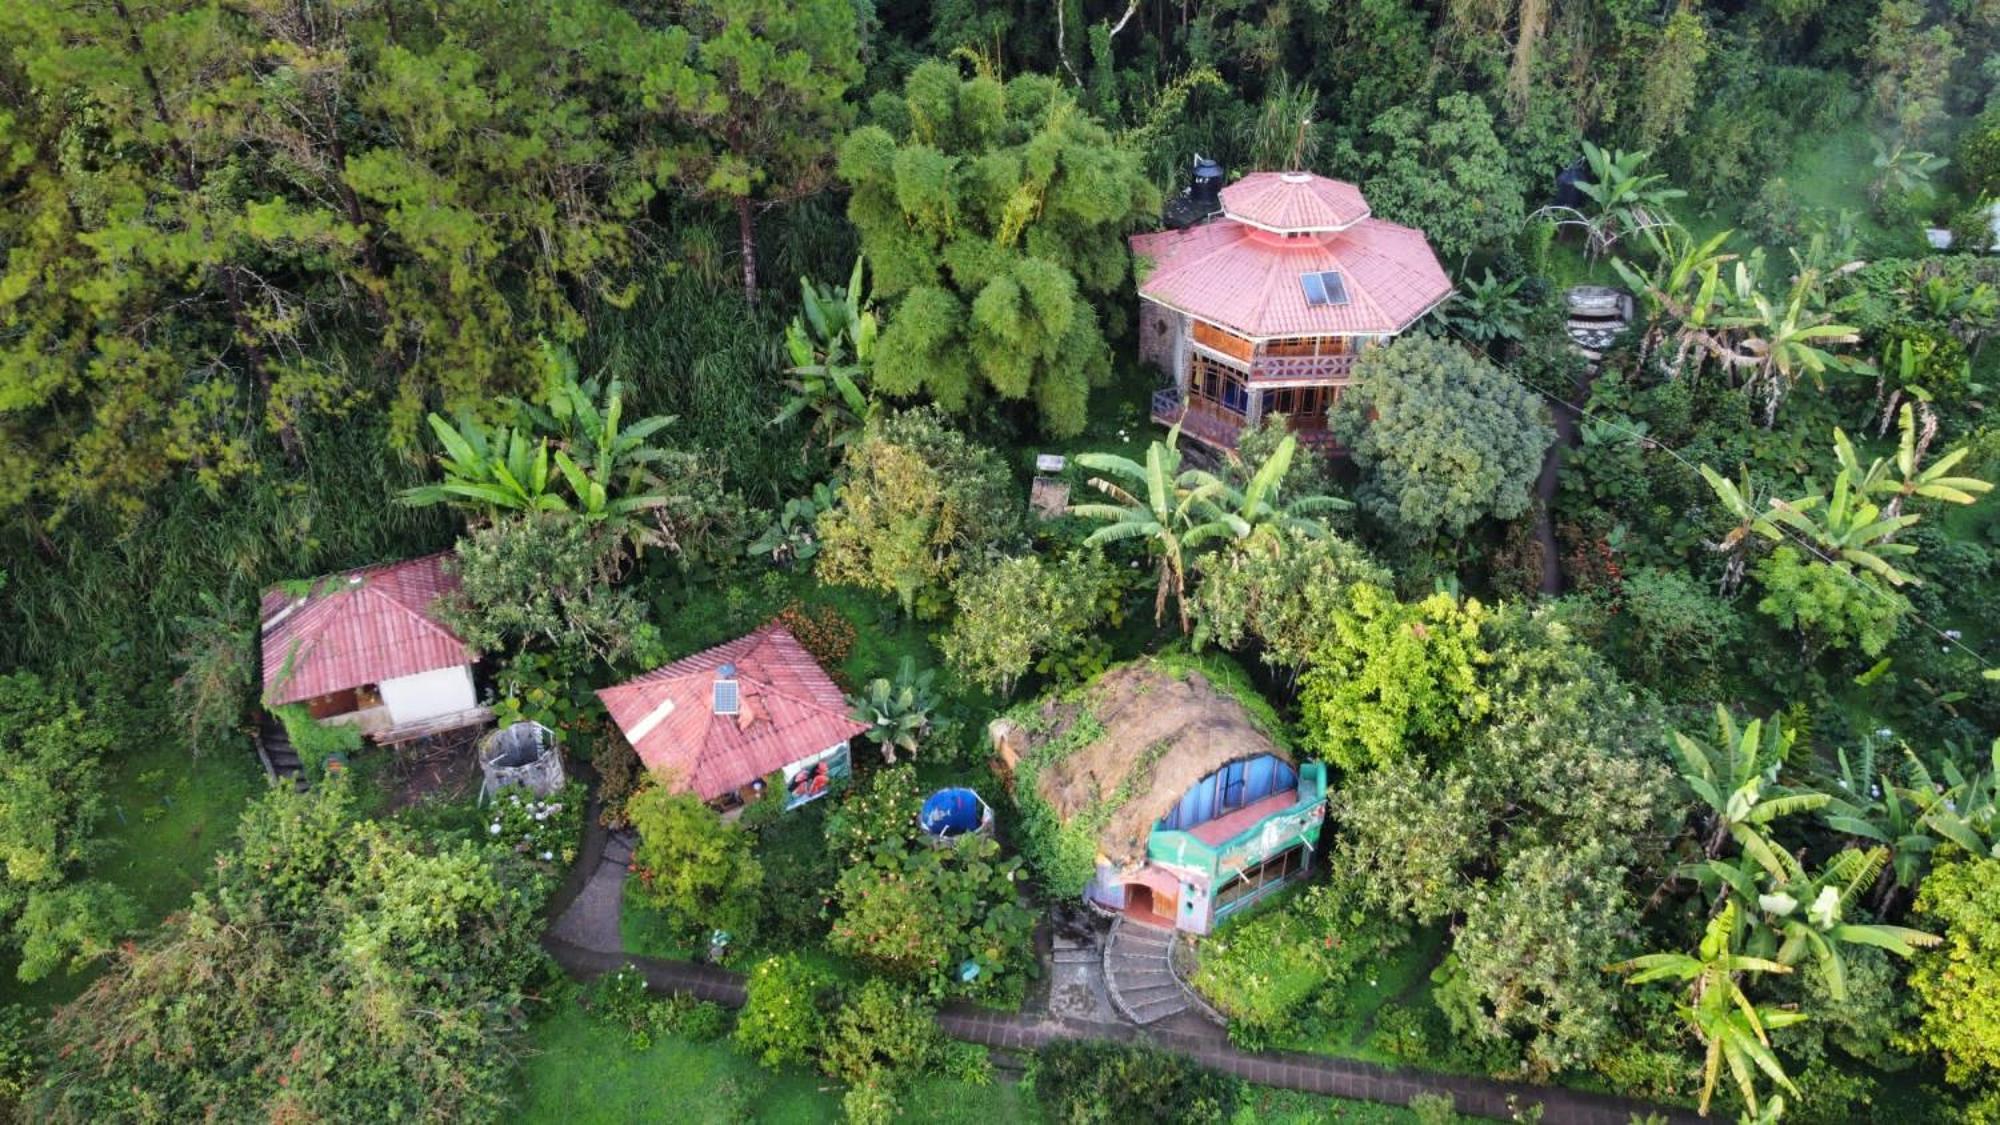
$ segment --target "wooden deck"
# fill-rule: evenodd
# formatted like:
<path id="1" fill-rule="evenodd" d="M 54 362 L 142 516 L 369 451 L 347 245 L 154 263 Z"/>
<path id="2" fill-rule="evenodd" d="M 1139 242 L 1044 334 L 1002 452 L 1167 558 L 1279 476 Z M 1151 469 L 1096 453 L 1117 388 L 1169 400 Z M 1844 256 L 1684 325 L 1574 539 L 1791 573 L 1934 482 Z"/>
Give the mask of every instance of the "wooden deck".
<path id="1" fill-rule="evenodd" d="M 494 720 L 494 712 L 490 707 L 480 706 L 469 709 L 398 727 L 392 727 L 373 733 L 369 737 L 380 746 L 391 746 L 409 742 L 426 737 L 490 723 Z"/>
<path id="2" fill-rule="evenodd" d="M 1244 417 L 1209 404 L 1197 401 L 1191 405 L 1171 387 L 1154 392 L 1151 413 L 1152 421 L 1163 426 L 1179 424 L 1184 435 L 1218 450 L 1233 452 L 1237 447 L 1241 433 L 1248 423 Z M 1338 444 L 1324 426 L 1302 426 L 1294 424 L 1293 431 L 1304 445 L 1329 451 L 1338 451 Z"/>

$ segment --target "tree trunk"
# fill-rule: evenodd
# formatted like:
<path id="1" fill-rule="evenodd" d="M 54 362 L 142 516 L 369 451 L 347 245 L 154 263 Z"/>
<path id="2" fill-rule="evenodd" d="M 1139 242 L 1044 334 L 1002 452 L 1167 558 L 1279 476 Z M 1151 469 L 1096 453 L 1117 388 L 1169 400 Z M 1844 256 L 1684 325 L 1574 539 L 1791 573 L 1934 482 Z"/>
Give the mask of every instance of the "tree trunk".
<path id="1" fill-rule="evenodd" d="M 756 244 L 754 218 L 750 199 L 746 196 L 736 199 L 742 260 L 744 294 L 747 304 L 754 306 L 757 302 Z"/>

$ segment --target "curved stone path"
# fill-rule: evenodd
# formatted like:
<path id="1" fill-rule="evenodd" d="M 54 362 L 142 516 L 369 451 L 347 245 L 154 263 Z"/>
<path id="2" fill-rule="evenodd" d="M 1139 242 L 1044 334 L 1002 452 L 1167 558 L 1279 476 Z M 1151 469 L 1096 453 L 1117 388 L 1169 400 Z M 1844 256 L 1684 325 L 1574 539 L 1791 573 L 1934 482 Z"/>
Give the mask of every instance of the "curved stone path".
<path id="1" fill-rule="evenodd" d="M 1690 1112 L 1608 1095 L 1477 1078 L 1389 1068 L 1363 1062 L 1295 1052 L 1250 1052 L 1236 1049 L 1210 1031 L 1209 1035 L 986 1009 L 958 1001 L 938 1012 L 940 1030 L 953 1038 L 1002 1050 L 1034 1050 L 1059 1039 L 1094 1039 L 1142 1043 L 1178 1053 L 1199 1064 L 1254 1083 L 1330 1096 L 1405 1106 L 1416 1094 L 1449 1094 L 1460 1113 L 1507 1120 L 1540 1103 L 1545 1125 L 1627 1125 L 1636 1116 L 1662 1112 L 1669 1122 L 1691 1124 L 1702 1120 Z M 641 970 L 654 990 L 687 994 L 735 1008 L 745 1003 L 744 975 L 717 966 L 638 956 L 623 952 L 618 922 L 632 841 L 598 827 L 594 800 L 578 862 L 551 902 L 552 923 L 543 936 L 543 946 L 568 975 L 583 982 L 630 964 Z"/>

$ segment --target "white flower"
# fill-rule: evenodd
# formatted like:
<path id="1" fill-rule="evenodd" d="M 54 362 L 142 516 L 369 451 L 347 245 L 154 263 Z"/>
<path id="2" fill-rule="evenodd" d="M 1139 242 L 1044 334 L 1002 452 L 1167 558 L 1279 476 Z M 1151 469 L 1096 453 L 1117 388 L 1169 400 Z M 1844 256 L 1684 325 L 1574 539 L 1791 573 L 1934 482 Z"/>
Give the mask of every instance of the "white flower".
<path id="1" fill-rule="evenodd" d="M 541 854 L 540 858 L 544 861 L 549 861 L 553 859 L 553 852 L 545 849 Z"/>
<path id="2" fill-rule="evenodd" d="M 493 835 L 498 835 L 502 830 L 501 822 L 495 821 L 490 824 L 489 829 L 489 833 Z"/>

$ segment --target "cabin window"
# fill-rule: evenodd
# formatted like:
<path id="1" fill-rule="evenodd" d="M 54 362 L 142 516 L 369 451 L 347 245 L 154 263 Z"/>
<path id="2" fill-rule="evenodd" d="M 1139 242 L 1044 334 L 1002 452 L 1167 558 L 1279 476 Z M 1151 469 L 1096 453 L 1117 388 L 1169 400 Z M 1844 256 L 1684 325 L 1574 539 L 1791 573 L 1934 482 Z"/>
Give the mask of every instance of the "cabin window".
<path id="1" fill-rule="evenodd" d="M 1326 412 L 1339 398 L 1340 387 L 1313 386 L 1309 387 L 1279 388 L 1263 392 L 1263 414 L 1268 415 L 1277 414 L 1314 427 L 1323 425 Z"/>
<path id="2" fill-rule="evenodd" d="M 1297 768 L 1279 758 L 1266 754 L 1226 764 L 1189 788 L 1172 810 L 1158 822 L 1159 829 L 1186 830 L 1223 816 L 1276 794 L 1295 791 L 1298 784 Z"/>
<path id="3" fill-rule="evenodd" d="M 1249 393 L 1241 374 L 1228 366 L 1207 357 L 1196 355 L 1190 360 L 1189 389 L 1192 397 L 1212 404 L 1237 415 L 1246 414 L 1249 402 Z"/>
<path id="4" fill-rule="evenodd" d="M 1248 868 L 1222 886 L 1215 896 L 1216 911 L 1220 913 L 1259 895 L 1267 889 L 1304 869 L 1307 859 L 1305 845 L 1299 844 Z"/>

